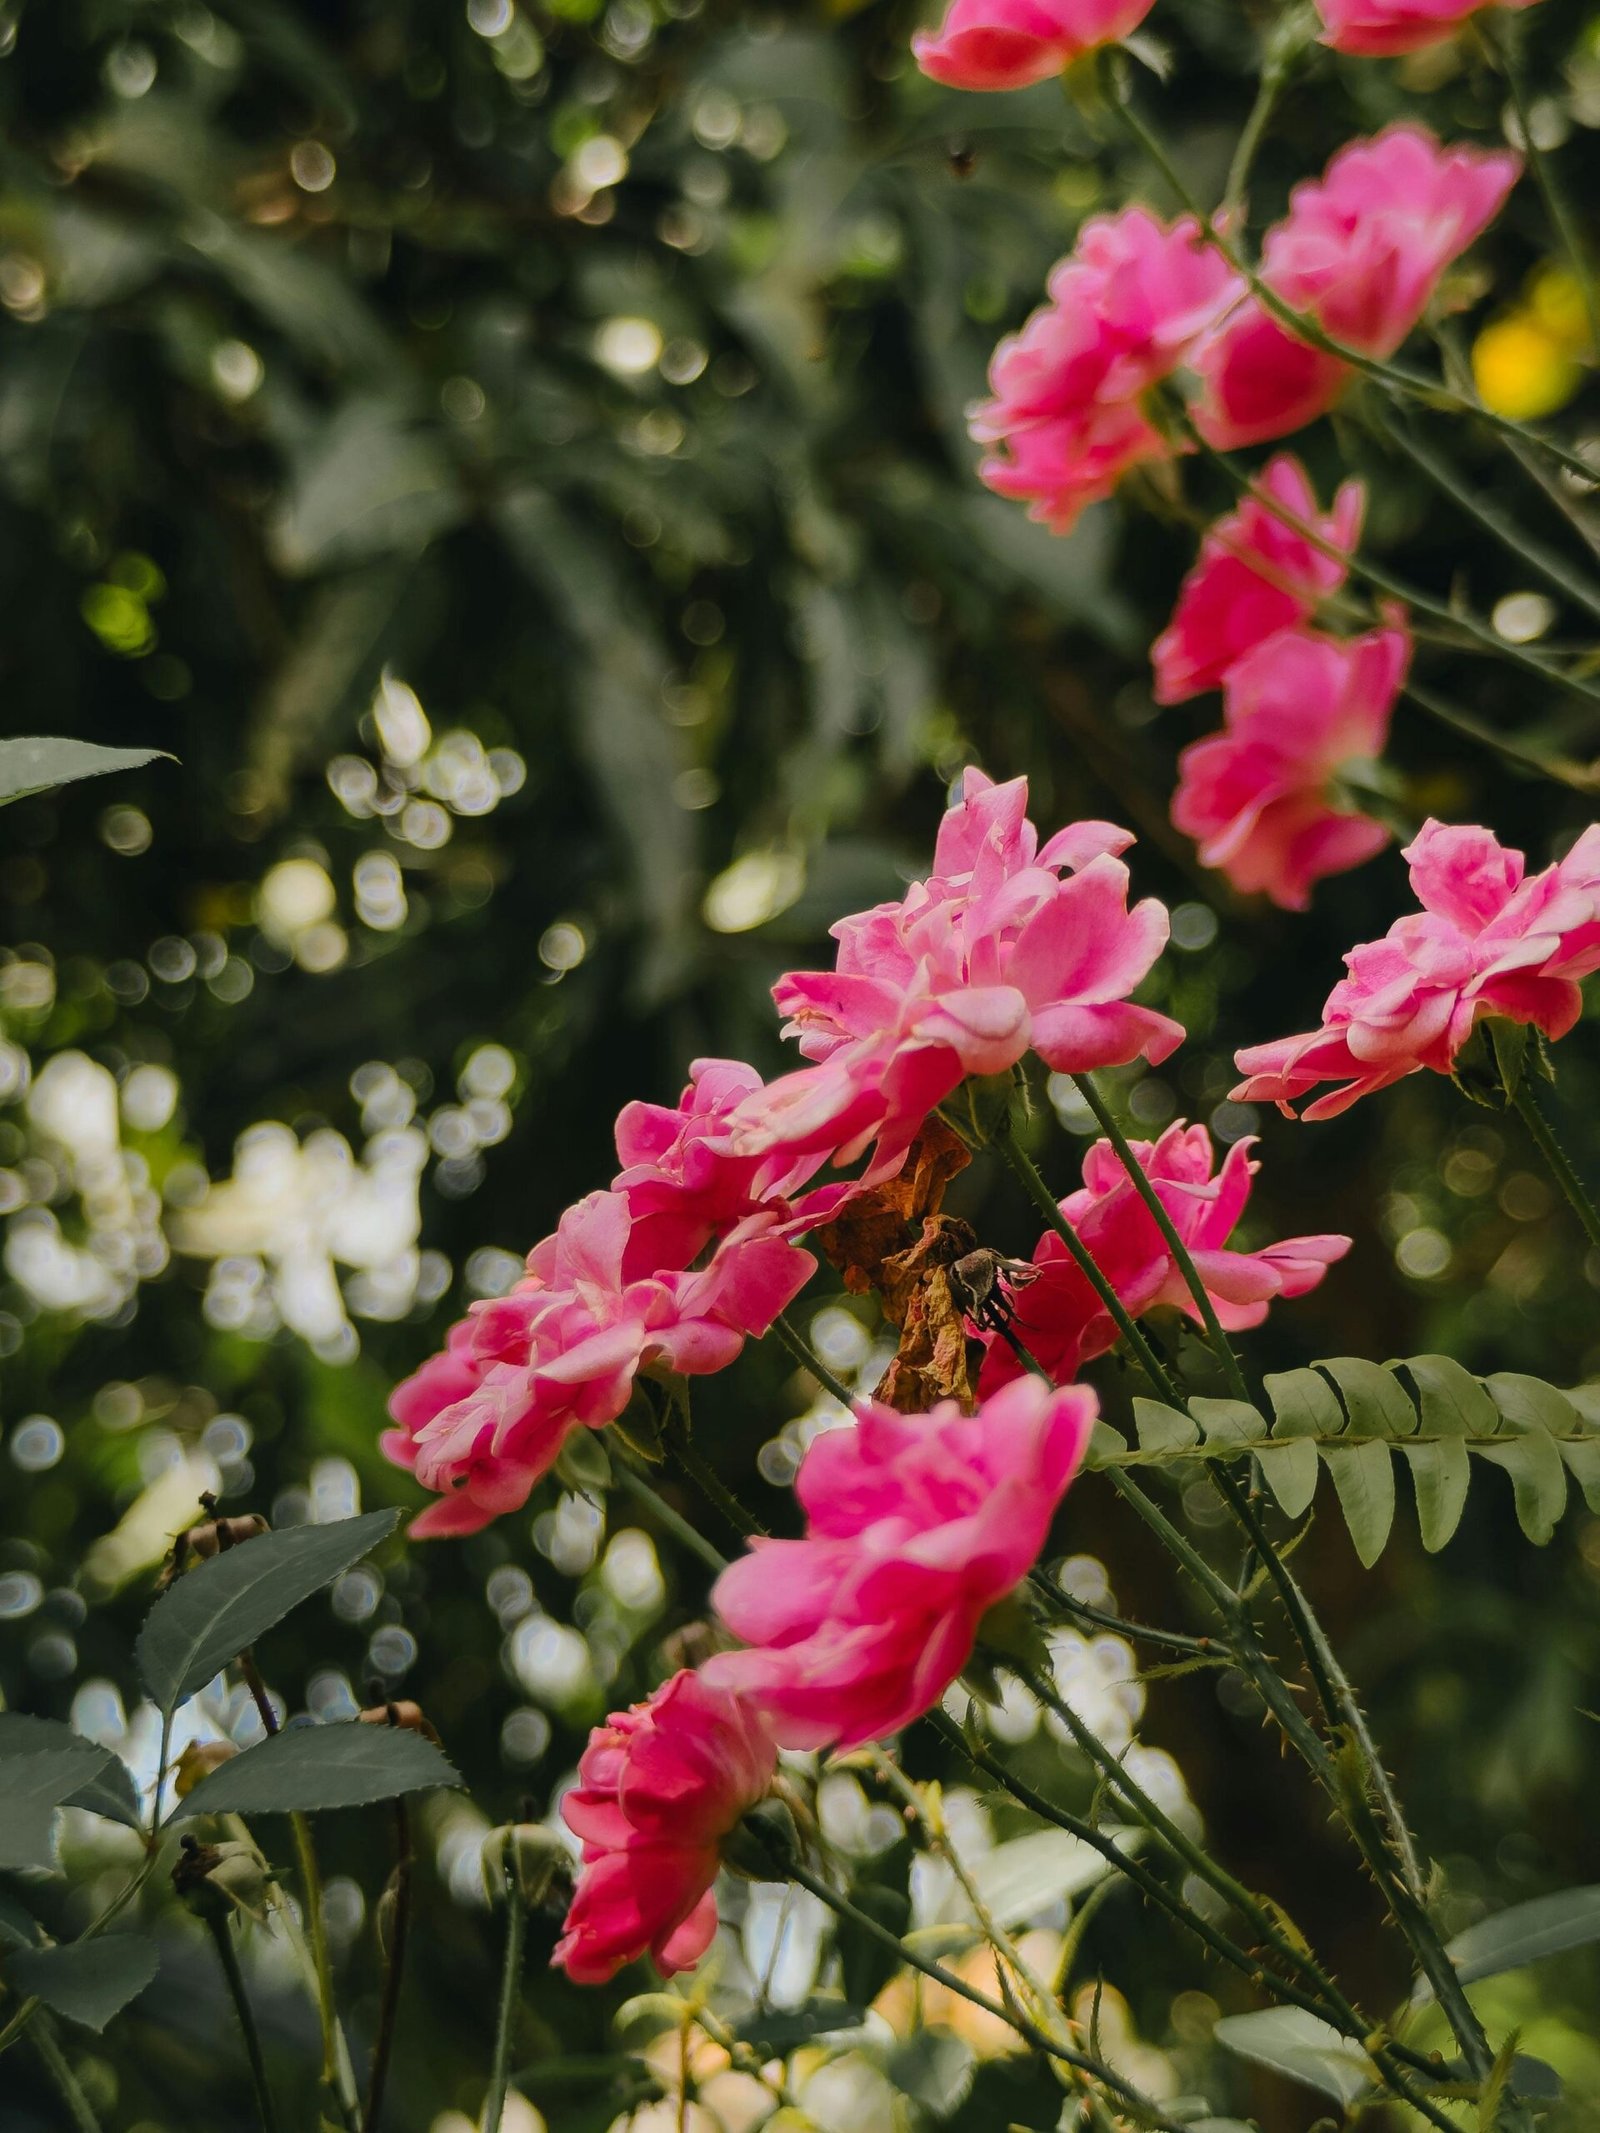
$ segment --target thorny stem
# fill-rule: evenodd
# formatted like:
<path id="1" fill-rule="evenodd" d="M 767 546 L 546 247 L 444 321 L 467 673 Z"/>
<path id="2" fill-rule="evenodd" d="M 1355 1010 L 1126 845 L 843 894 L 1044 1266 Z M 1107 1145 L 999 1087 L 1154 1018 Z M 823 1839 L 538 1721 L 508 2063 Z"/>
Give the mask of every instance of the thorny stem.
<path id="1" fill-rule="evenodd" d="M 1215 1305 L 1154 1184 L 1100 1094 L 1090 1074 L 1082 1073 L 1071 1077 L 1111 1145 L 1140 1198 L 1144 1201 L 1189 1289 L 1210 1341 L 1234 1397 L 1248 1404 L 1250 1394 L 1240 1366 L 1217 1315 Z"/>
<path id="2" fill-rule="evenodd" d="M 773 1323 L 773 1330 L 798 1363 L 807 1371 L 848 1411 L 852 1410 L 857 1396 L 821 1360 L 785 1314 L 780 1313 Z"/>
<path id="3" fill-rule="evenodd" d="M 1183 2133 L 1183 2129 L 1161 2112 L 1160 2108 L 1102 2062 L 1052 2038 L 1029 2019 L 906 1945 L 899 1937 L 798 1862 L 784 1862 L 783 1871 L 839 1916 L 897 1955 L 902 1962 L 1007 2025 L 1037 2049 L 1096 2080 L 1132 2112 L 1160 2133 Z"/>
<path id="4" fill-rule="evenodd" d="M 1065 1611 L 1069 1618 L 1111 1632 L 1129 1640 L 1147 1643 L 1193 1658 L 1206 1658 L 1226 1662 L 1232 1657 L 1227 1641 L 1212 1637 L 1197 1637 L 1136 1623 L 1078 1600 L 1064 1591 L 1041 1570 L 1035 1569 L 1030 1575 L 1030 1582 L 1043 1600 Z"/>
<path id="5" fill-rule="evenodd" d="M 612 1472 L 624 1490 L 643 1506 L 649 1509 L 660 1525 L 715 1575 L 727 1567 L 727 1559 L 686 1519 L 669 1504 L 625 1457 L 619 1456 L 613 1449 Z"/>
<path id="6" fill-rule="evenodd" d="M 394 1897 L 387 1964 L 384 1976 L 378 2028 L 363 2119 L 363 2133 L 377 2133 L 394 2044 L 409 1929 L 413 1859 L 409 1813 L 404 1798 L 395 1801 L 396 1862 L 390 1882 Z"/>
<path id="7" fill-rule="evenodd" d="M 79 2133 L 102 2133 L 99 2120 L 56 2039 L 53 2026 L 47 2019 L 39 2019 L 33 2028 L 33 2043 L 38 2054 L 61 2096 Z"/>
<path id="8" fill-rule="evenodd" d="M 518 1998 L 523 1955 L 525 1909 L 513 1872 L 504 1874 L 506 1913 L 505 1951 L 489 2085 L 480 2121 L 481 2133 L 500 2133 L 509 2079 L 513 2021 Z"/>
<path id="9" fill-rule="evenodd" d="M 766 1532 L 764 1525 L 740 1503 L 693 1444 L 687 1400 L 675 1385 L 669 1392 L 663 1432 L 666 1443 L 683 1472 L 742 1538 Z"/>
<path id="10" fill-rule="evenodd" d="M 1158 1392 L 1173 1404 L 1182 1405 L 1182 1396 L 1112 1286 L 1068 1222 L 1034 1163 L 1016 1141 L 1010 1112 L 1004 1112 L 992 1135 L 990 1145 L 995 1147 L 1032 1200 L 1048 1227 L 1060 1238 L 1110 1314 L 1126 1344 Z"/>
<path id="11" fill-rule="evenodd" d="M 243 2038 L 262 2133 L 276 2133 L 276 2123 L 259 2036 L 233 1939 L 230 1919 L 217 1914 L 207 1921 Z"/>
<path id="12" fill-rule="evenodd" d="M 1534 1094 L 1531 1077 L 1524 1072 L 1511 1099 L 1512 1104 L 1522 1118 L 1562 1193 L 1577 1216 L 1592 1245 L 1600 1246 L 1600 1213 L 1583 1180 L 1558 1141 Z"/>

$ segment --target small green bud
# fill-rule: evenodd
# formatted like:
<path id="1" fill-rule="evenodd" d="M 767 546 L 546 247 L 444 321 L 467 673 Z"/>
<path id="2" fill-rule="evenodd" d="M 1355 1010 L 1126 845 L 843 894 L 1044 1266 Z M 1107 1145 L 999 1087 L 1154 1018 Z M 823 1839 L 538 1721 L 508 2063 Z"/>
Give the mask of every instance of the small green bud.
<path id="1" fill-rule="evenodd" d="M 571 1876 L 571 1856 L 561 1839 L 543 1823 L 524 1822 L 496 1827 L 483 1842 L 482 1863 L 485 1887 L 491 1904 L 503 1901 L 511 1890 L 525 1909 L 537 1909 L 552 1903 L 553 1898 L 564 1904 Z"/>
<path id="2" fill-rule="evenodd" d="M 785 1801 L 770 1795 L 753 1806 L 723 1841 L 723 1863 L 746 1878 L 768 1881 L 782 1877 L 787 1866 L 800 1858 L 799 1836 L 793 1813 Z"/>

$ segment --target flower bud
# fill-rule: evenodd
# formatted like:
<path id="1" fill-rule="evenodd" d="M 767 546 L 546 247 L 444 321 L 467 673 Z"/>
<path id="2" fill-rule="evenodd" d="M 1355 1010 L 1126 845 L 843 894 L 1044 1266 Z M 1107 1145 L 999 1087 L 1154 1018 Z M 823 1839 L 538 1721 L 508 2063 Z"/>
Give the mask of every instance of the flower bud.
<path id="1" fill-rule="evenodd" d="M 251 1513 L 233 1517 L 211 1519 L 195 1524 L 177 1535 L 159 1581 L 163 1590 L 196 1561 L 207 1559 L 269 1531 L 268 1521 L 261 1514 Z M 206 1497 L 203 1501 L 209 1507 L 212 1500 Z"/>
<path id="2" fill-rule="evenodd" d="M 222 1764 L 237 1755 L 239 1751 L 235 1743 L 228 1740 L 192 1741 L 183 1749 L 174 1766 L 174 1790 L 177 1798 L 184 1798 L 207 1776 Z"/>
<path id="3" fill-rule="evenodd" d="M 232 1841 L 210 1846 L 187 1834 L 181 1840 L 180 1855 L 171 1872 L 175 1892 L 197 1916 L 224 1919 L 237 1909 L 259 1922 L 265 1919 L 270 1876 L 261 1856 L 252 1843 Z"/>

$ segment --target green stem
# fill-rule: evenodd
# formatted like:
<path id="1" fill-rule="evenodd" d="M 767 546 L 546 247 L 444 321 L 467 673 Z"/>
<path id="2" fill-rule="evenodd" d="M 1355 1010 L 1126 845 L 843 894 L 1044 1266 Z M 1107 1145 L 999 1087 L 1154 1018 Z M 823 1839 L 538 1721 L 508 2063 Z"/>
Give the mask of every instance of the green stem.
<path id="1" fill-rule="evenodd" d="M 670 1387 L 663 1434 L 668 1447 L 684 1473 L 742 1538 L 765 1533 L 766 1528 L 739 1500 L 701 1456 L 692 1441 L 691 1423 L 686 1400 L 678 1387 Z"/>
<path id="2" fill-rule="evenodd" d="M 1547 757 L 1501 736 L 1494 729 L 1469 712 L 1417 684 L 1409 677 L 1401 689 L 1404 696 L 1430 717 L 1448 729 L 1495 752 L 1511 764 L 1579 792 L 1594 794 L 1597 782 L 1594 773 L 1584 765 L 1566 757 Z"/>
<path id="3" fill-rule="evenodd" d="M 849 1411 L 853 1409 L 857 1396 L 821 1360 L 785 1314 L 780 1314 L 772 1325 L 780 1340 L 800 1365 L 814 1377 L 830 1395 Z"/>
<path id="4" fill-rule="evenodd" d="M 276 2121 L 259 2037 L 228 1918 L 224 1916 L 211 1916 L 207 1921 L 243 2038 L 262 2133 L 276 2133 Z"/>
<path id="5" fill-rule="evenodd" d="M 1047 1226 L 1060 1238 L 1106 1308 L 1131 1352 L 1161 1397 L 1181 1407 L 1183 1397 L 1112 1286 L 1068 1222 L 1032 1160 L 1017 1143 L 1010 1112 L 1004 1113 L 989 1140 L 1026 1191 Z"/>
<path id="6" fill-rule="evenodd" d="M 53 2026 L 47 2019 L 39 2019 L 33 2029 L 33 2042 L 37 2052 L 61 2095 L 78 2133 L 102 2133 L 99 2120 L 56 2039 Z"/>
<path id="7" fill-rule="evenodd" d="M 1554 232 L 1567 257 L 1580 291 L 1589 330 L 1591 361 L 1600 360 L 1600 305 L 1589 254 L 1552 163 L 1538 144 L 1522 66 L 1517 32 L 1508 25 L 1502 28 L 1487 10 L 1474 22 L 1506 81 L 1521 134 L 1524 154 L 1532 169 Z"/>
<path id="8" fill-rule="evenodd" d="M 642 1506 L 647 1507 L 658 1523 L 715 1575 L 727 1568 L 728 1560 L 686 1519 L 670 1505 L 626 1459 L 613 1453 L 612 1470 L 618 1484 Z"/>
<path id="9" fill-rule="evenodd" d="M 1263 134 L 1291 71 L 1287 63 L 1269 61 L 1263 68 L 1256 96 L 1238 139 L 1230 165 L 1218 219 L 1226 223 L 1238 218 L 1242 209 L 1249 178 Z"/>
<path id="10" fill-rule="evenodd" d="M 1217 1315 L 1215 1305 L 1152 1180 L 1102 1098 L 1090 1074 L 1082 1073 L 1071 1077 L 1110 1143 L 1140 1198 L 1144 1201 L 1189 1289 L 1234 1398 L 1249 1404 L 1250 1394 L 1240 1366 Z"/>
<path id="11" fill-rule="evenodd" d="M 413 1861 L 410 1819 L 405 1799 L 394 1801 L 396 1861 L 390 1882 L 395 1896 L 387 1961 L 383 1981 L 378 2028 L 369 2078 L 366 2104 L 362 2122 L 363 2133 L 376 2133 L 379 2126 L 398 2024 L 399 2003 L 409 1936 Z"/>
<path id="12" fill-rule="evenodd" d="M 1592 1245 L 1600 1246 L 1600 1213 L 1583 1180 L 1559 1143 L 1534 1094 L 1531 1074 L 1523 1073 L 1511 1101 L 1522 1118 L 1562 1193 L 1577 1216 Z"/>
<path id="13" fill-rule="evenodd" d="M 302 1811 L 289 1816 L 300 1880 L 321 2031 L 323 2055 L 322 2080 L 336 2098 L 347 2126 L 359 2125 L 359 2105 L 350 2058 L 336 2008 L 324 1909 L 322 1882 L 309 1819 Z"/>
<path id="14" fill-rule="evenodd" d="M 1183 2129 L 1103 2062 L 1055 2040 L 1025 2016 L 910 1948 L 888 1928 L 833 1889 L 827 1882 L 794 1861 L 774 1862 L 774 1871 L 786 1874 L 847 1922 L 895 1954 L 900 1961 L 1009 2026 L 1029 2044 L 1075 2070 L 1092 2077 L 1158 2133 L 1183 2133 Z"/>
<path id="15" fill-rule="evenodd" d="M 480 2121 L 481 2133 L 500 2133 L 509 2079 L 513 2023 L 518 1997 L 523 1957 L 525 1910 L 512 1873 L 505 1875 L 506 1929 L 503 1969 L 489 2085 Z"/>
<path id="16" fill-rule="evenodd" d="M 1469 483 L 1465 482 L 1447 462 L 1386 409 L 1378 408 L 1372 418 L 1379 435 L 1395 447 L 1461 511 L 1472 518 L 1517 559 L 1530 565 L 1567 599 L 1594 618 L 1600 619 L 1600 590 L 1574 573 L 1564 558 L 1517 524 Z"/>

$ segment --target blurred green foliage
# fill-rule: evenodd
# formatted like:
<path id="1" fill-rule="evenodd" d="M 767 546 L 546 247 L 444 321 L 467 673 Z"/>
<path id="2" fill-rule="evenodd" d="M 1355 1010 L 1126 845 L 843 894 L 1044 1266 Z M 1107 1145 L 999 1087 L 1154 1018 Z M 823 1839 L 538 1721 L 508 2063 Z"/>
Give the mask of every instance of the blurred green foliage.
<path id="1" fill-rule="evenodd" d="M 108 1727 L 135 1692 L 127 1656 L 175 1502 L 210 1474 L 230 1511 L 413 1501 L 376 1448 L 386 1390 L 578 1195 L 609 1176 L 609 1119 L 629 1096 L 669 1097 L 699 1052 L 780 1058 L 766 986 L 920 863 L 949 778 L 968 760 L 1032 777 L 1037 821 L 1105 814 L 1137 829 L 1136 878 L 1179 914 L 1161 985 L 1193 1044 L 1123 1093 L 1137 1122 L 1198 1115 L 1234 1137 L 1251 1122 L 1223 1109 L 1234 1046 L 1307 1024 L 1350 942 L 1384 930 L 1403 893 L 1397 858 L 1327 886 L 1305 920 L 1240 906 L 1165 824 L 1174 752 L 1197 728 L 1151 706 L 1144 663 L 1194 539 L 1171 499 L 1131 496 L 1056 540 L 977 487 L 963 421 L 996 336 L 1024 316 L 1084 215 L 1158 184 L 1047 89 L 983 100 L 940 93 L 908 70 L 911 7 L 704 0 L 11 0 L 0 12 L 0 526 L 7 730 L 166 750 L 178 761 L 20 801 L 0 818 L 0 1401 L 0 1680 L 8 1703 Z M 1439 1559 L 1403 1535 L 1368 1575 L 1332 1520 L 1304 1552 L 1464 1926 L 1484 1910 L 1600 1875 L 1594 1815 L 1600 1523 L 1577 1510 L 1535 1555 L 1490 1477 Z M 503 1530 L 403 1553 L 306 1611 L 262 1656 L 291 1707 L 404 1687 L 438 1724 L 485 1817 L 543 1809 L 596 1715 L 649 1682 L 661 1636 L 695 1619 L 702 1574 L 659 1534 L 665 1585 L 553 1484 Z M 1434 1349 L 1571 1384 L 1600 1370 L 1599 1279 L 1513 1128 L 1426 1076 L 1331 1127 L 1266 1123 L 1259 1227 L 1351 1231 L 1351 1261 L 1258 1343 L 1263 1364 Z M 1362 1975 L 1373 1911 L 1241 1701 L 1202 1678 L 1152 1692 L 1149 1735 L 1176 1755 L 1218 1847 L 1377 1997 L 1405 1980 Z M 499 1930 L 474 1895 L 476 1821 L 431 1828 L 392 2107 L 397 2130 L 478 2108 Z M 178 1935 L 117 2048 L 84 2052 L 83 2082 L 117 2129 L 244 2123 L 248 2104 L 203 1944 Z M 1185 2080 L 1288 2127 L 1315 2111 L 1303 2093 L 1209 2062 L 1191 1952 L 1120 1896 L 1090 1924 L 1094 1962 Z M 1426 94 L 1441 130 L 1493 131 L 1498 112 L 1469 58 L 1435 82 L 1349 65 L 1290 95 L 1263 154 L 1258 219 L 1342 139 Z M 1183 167 L 1214 193 L 1251 91 L 1256 13 L 1221 0 L 1171 0 L 1151 23 L 1176 63 L 1167 119 Z M 617 2000 L 542 1976 L 551 1925 L 537 1925 L 518 2049 L 558 2133 L 607 2127 L 632 2076 L 605 2059 Z M 1480 606 L 1524 588 L 1353 421 L 1307 441 L 1318 475 L 1368 474 L 1371 539 L 1439 589 L 1469 578 Z M 1395 747 L 1416 811 L 1487 820 L 1542 861 L 1586 810 L 1402 720 Z M 765 1350 L 699 1402 L 719 1463 L 777 1520 L 788 1512 L 756 1461 L 805 1397 Z M 1593 1953 L 1489 1989 L 1529 1993 L 1524 2044 L 1594 2094 L 1600 1978 Z M 365 2036 L 378 1984 L 369 1915 L 390 1863 L 383 1829 L 332 1823 L 327 1848 L 346 1923 L 337 1956 Z M 1075 1494 L 1063 1545 L 1102 1560 L 1127 1611 L 1181 1621 L 1186 1601 L 1096 1490 Z M 1597 47 L 1586 9 L 1549 0 L 1536 56 L 1592 186 Z M 1522 737 L 1600 753 L 1586 713 L 1463 665 L 1451 688 Z M 1594 1026 L 1562 1048 L 1562 1113 L 1579 1158 L 1600 1166 Z M 1536 201 L 1519 196 L 1483 256 L 1507 290 L 1544 254 Z M 59 2109 L 20 2052 L 7 2062 L 0 2126 L 33 2133 Z M 954 2126 L 1054 2122 L 992 2068 Z M 1032 1241 L 1022 1204 L 980 1177 L 963 1203 L 1009 1249 Z M 274 2066 L 315 2052 L 282 1979 L 265 2010 Z M 1072 1117 L 1045 1157 L 1064 1190 L 1075 1159 Z M 1195 509 L 1222 503 L 1203 469 L 1187 477 Z"/>

